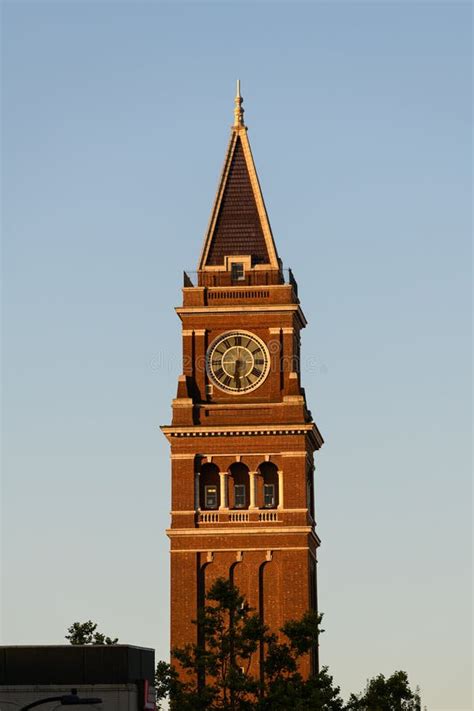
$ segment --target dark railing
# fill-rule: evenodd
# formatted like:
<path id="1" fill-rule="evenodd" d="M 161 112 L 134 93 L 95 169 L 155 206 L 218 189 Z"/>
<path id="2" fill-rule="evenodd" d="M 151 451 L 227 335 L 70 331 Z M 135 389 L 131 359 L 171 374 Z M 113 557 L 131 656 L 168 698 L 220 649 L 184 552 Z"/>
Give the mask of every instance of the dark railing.
<path id="1" fill-rule="evenodd" d="M 204 286 L 209 287 L 238 286 L 261 286 L 290 284 L 293 288 L 296 297 L 298 290 L 297 283 L 292 273 L 291 269 L 271 269 L 263 270 L 247 270 L 242 277 L 234 277 L 232 271 L 220 270 L 211 271 L 183 272 L 183 283 L 184 287 Z"/>
<path id="2" fill-rule="evenodd" d="M 193 287 L 194 285 L 190 277 L 186 271 L 184 271 L 183 274 L 183 286 L 186 287 Z"/>
<path id="3" fill-rule="evenodd" d="M 296 297 L 297 295 L 298 297 L 298 286 L 291 269 L 288 269 L 288 281 L 292 286 Z"/>

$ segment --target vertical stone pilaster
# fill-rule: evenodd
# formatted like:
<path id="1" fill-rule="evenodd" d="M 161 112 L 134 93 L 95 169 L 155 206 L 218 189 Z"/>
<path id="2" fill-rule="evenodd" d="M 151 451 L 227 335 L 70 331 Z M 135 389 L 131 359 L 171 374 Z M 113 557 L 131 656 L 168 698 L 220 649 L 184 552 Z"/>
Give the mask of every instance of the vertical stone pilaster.
<path id="1" fill-rule="evenodd" d="M 200 474 L 197 470 L 195 473 L 195 507 L 196 511 L 199 511 L 201 507 L 200 506 Z"/>
<path id="2" fill-rule="evenodd" d="M 220 480 L 220 503 L 219 508 L 220 510 L 228 508 L 228 503 L 227 480 L 227 472 L 219 472 Z"/>
<path id="3" fill-rule="evenodd" d="M 249 509 L 255 509 L 256 507 L 255 484 L 255 478 L 257 473 L 253 471 L 249 471 L 249 483 L 250 493 L 249 491 L 250 496 Z"/>
<path id="4" fill-rule="evenodd" d="M 278 470 L 277 472 L 278 476 L 278 509 L 283 509 L 284 507 L 284 475 L 282 470 Z"/>
<path id="5" fill-rule="evenodd" d="M 183 362 L 182 371 L 184 375 L 189 376 L 193 376 L 194 362 L 193 337 L 193 329 L 183 329 L 182 333 L 183 345 Z"/>
<path id="6" fill-rule="evenodd" d="M 286 392 L 289 386 L 288 382 L 289 374 L 293 370 L 294 344 L 294 329 L 291 327 L 285 327 L 282 329 L 283 341 L 283 347 L 282 362 L 284 386 Z"/>
<path id="7" fill-rule="evenodd" d="M 207 380 L 206 377 L 205 361 L 206 351 L 206 329 L 194 329 L 194 335 L 195 365 L 194 374 L 195 380 L 202 399 L 205 399 L 206 392 L 205 394 Z"/>
<path id="8" fill-rule="evenodd" d="M 256 504 L 256 508 L 263 508 L 264 504 L 263 481 L 263 475 L 259 472 L 255 479 L 255 490 Z"/>
<path id="9" fill-rule="evenodd" d="M 271 327 L 269 330 L 269 345 L 271 364 L 271 372 L 275 375 L 272 379 L 272 397 L 277 398 L 281 390 L 283 390 L 282 353 L 282 337 L 281 328 Z"/>

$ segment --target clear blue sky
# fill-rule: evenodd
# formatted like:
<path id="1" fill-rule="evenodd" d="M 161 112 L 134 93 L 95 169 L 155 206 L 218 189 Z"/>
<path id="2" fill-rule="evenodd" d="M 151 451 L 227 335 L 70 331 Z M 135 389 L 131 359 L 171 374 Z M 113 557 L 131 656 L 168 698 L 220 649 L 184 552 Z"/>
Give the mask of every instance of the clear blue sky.
<path id="1" fill-rule="evenodd" d="M 304 383 L 311 408 L 326 441 L 317 462 L 320 605 L 326 616 L 320 652 L 346 695 L 363 687 L 367 677 L 404 668 L 430 709 L 470 709 L 471 512 L 470 507 L 470 372 L 471 6 L 466 2 L 295 3 L 15 2 L 3 2 L 3 395 L 4 419 L 2 639 L 4 643 L 59 643 L 71 622 L 91 618 L 122 641 L 156 647 L 158 658 L 166 657 L 168 642 L 168 554 L 169 468 L 167 444 L 157 425 L 167 423 L 180 369 L 180 327 L 172 308 L 180 302 L 181 270 L 195 268 L 229 134 L 236 77 L 241 79 L 249 134 L 279 253 L 295 273 L 309 325 L 304 334 Z"/>

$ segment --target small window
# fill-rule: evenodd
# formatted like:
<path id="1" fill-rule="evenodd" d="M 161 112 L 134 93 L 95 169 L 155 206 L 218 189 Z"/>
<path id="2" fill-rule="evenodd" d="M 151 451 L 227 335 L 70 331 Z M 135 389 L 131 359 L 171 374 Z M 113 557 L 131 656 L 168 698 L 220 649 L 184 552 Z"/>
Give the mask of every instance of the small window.
<path id="1" fill-rule="evenodd" d="M 234 496 L 235 508 L 245 508 L 246 504 L 245 485 L 239 484 L 241 485 L 235 485 L 234 490 Z"/>
<path id="2" fill-rule="evenodd" d="M 205 509 L 217 509 L 218 502 L 217 495 L 217 487 L 208 485 L 205 488 Z"/>
<path id="3" fill-rule="evenodd" d="M 244 264 L 239 262 L 235 262 L 231 264 L 231 277 L 232 281 L 240 281 L 245 279 Z"/>
<path id="4" fill-rule="evenodd" d="M 275 484 L 264 484 L 264 506 L 267 508 L 273 508 L 275 505 Z"/>

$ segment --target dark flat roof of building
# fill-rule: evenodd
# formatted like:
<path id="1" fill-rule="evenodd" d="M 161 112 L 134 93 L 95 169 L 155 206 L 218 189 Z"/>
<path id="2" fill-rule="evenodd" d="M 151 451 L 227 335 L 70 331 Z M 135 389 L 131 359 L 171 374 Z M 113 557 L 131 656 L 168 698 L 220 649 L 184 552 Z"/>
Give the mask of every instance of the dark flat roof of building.
<path id="1" fill-rule="evenodd" d="M 112 645 L 0 646 L 0 686 L 13 685 L 48 684 L 117 684 L 132 683 L 145 679 L 153 683 L 155 668 L 154 649 L 119 644 Z"/>

